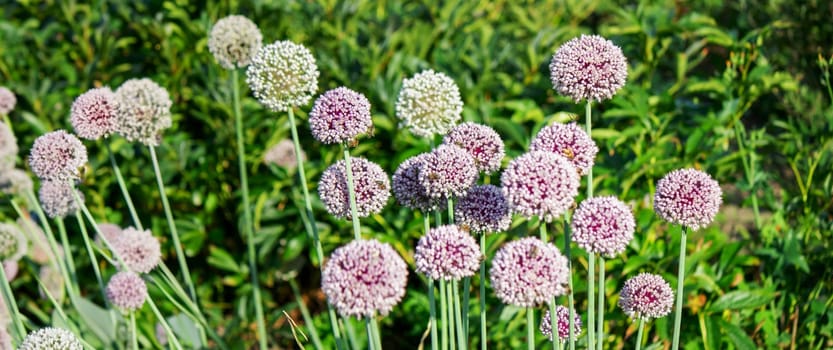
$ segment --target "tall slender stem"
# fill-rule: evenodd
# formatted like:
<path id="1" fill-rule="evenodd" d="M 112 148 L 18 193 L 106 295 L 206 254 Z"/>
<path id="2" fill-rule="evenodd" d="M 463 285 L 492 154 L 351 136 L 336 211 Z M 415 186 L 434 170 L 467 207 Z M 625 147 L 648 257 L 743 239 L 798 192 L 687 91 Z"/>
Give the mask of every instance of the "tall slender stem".
<path id="1" fill-rule="evenodd" d="M 26 335 L 26 331 L 22 321 L 22 317 L 19 311 L 16 300 L 12 291 L 6 275 L 4 266 L 0 266 L 0 288 L 2 288 L 2 297 L 8 309 L 8 315 L 10 315 L 14 326 L 14 331 L 13 333 L 15 342 L 19 344 Z"/>
<path id="2" fill-rule="evenodd" d="M 468 315 L 470 296 L 469 292 L 471 284 L 471 277 L 466 277 L 463 279 L 462 294 L 462 302 L 461 306 L 462 318 L 462 324 L 463 332 L 466 336 L 466 341 L 468 338 L 468 334 L 469 326 Z"/>
<path id="3" fill-rule="evenodd" d="M 480 241 L 480 247 L 483 258 L 481 262 L 480 271 L 480 324 L 481 346 L 481 350 L 486 350 L 487 346 L 486 301 L 486 294 L 485 290 L 486 280 L 485 264 L 486 258 L 486 234 L 481 232 Z"/>
<path id="4" fill-rule="evenodd" d="M 448 224 L 452 226 L 455 222 L 454 215 L 454 209 L 453 200 L 450 196 L 447 201 L 448 219 Z"/>
<path id="5" fill-rule="evenodd" d="M 315 349 L 319 350 L 323 349 L 318 333 L 316 329 L 312 318 L 307 307 L 306 306 L 303 301 L 300 290 L 297 283 L 294 279 L 289 279 L 289 283 L 290 285 L 303 318 L 305 323 L 306 324 Z"/>
<path id="6" fill-rule="evenodd" d="M 35 196 L 34 192 L 31 188 L 27 193 L 29 201 L 35 209 L 42 227 L 46 232 L 47 240 L 50 246 L 52 252 L 52 256 L 61 273 L 70 296 L 70 300 L 74 302 L 74 293 L 73 288 L 69 287 L 72 283 L 72 279 L 69 273 L 68 267 L 66 263 L 66 259 L 62 259 L 54 234 L 43 210 Z M 13 201 L 11 201 L 13 207 L 19 216 L 23 219 L 23 214 L 21 208 Z"/>
<path id="7" fill-rule="evenodd" d="M 68 269 L 69 274 L 72 280 L 72 284 L 67 287 L 72 290 L 75 295 L 80 295 L 80 286 L 78 282 L 76 266 L 74 260 L 68 238 L 64 222 L 62 217 L 55 218 L 56 225 L 57 225 Z M 75 190 L 73 186 L 72 190 Z"/>
<path id="8" fill-rule="evenodd" d="M 350 343 L 345 343 L 344 346 L 345 349 L 361 349 L 361 348 L 357 339 L 355 330 L 352 322 L 349 317 L 344 317 L 339 324 L 343 323 L 343 325 L 347 340 Z M 338 339 L 336 339 L 336 343 L 338 347 Z"/>
<path id="9" fill-rule="evenodd" d="M 599 283 L 597 312 L 597 347 L 599 350 L 603 350 L 604 336 L 604 311 L 605 289 L 605 261 L 604 257 L 600 255 L 599 258 Z"/>
<path id="10" fill-rule="evenodd" d="M 456 303 L 454 302 L 453 291 L 453 287 L 450 281 L 445 281 L 446 287 L 446 298 L 448 305 L 447 311 L 448 315 L 448 322 L 447 326 L 449 330 L 449 339 L 450 349 L 455 350 L 457 344 L 456 340 L 457 340 L 455 332 L 455 315 Z"/>
<path id="11" fill-rule="evenodd" d="M 639 319 L 639 323 L 637 336 L 636 340 L 637 342 L 636 346 L 636 350 L 640 350 L 642 346 L 644 323 L 645 322 L 644 318 L 640 317 Z"/>
<path id="12" fill-rule="evenodd" d="M 552 343 L 553 349 L 561 349 L 562 342 L 559 335 L 558 330 L 558 320 L 556 310 L 556 304 L 555 299 L 549 303 L 550 325 Z"/>
<path id="13" fill-rule="evenodd" d="M 455 304 L 455 317 L 456 333 L 458 344 L 459 349 L 467 349 L 467 335 L 464 331 L 463 323 L 462 319 L 463 309 L 460 299 L 459 285 L 457 280 L 452 280 L 452 288 L 453 300 Z"/>
<path id="14" fill-rule="evenodd" d="M 564 245 L 565 253 L 568 265 L 569 274 L 568 279 L 568 286 L 569 292 L 568 297 L 569 321 L 568 319 L 569 335 L 569 350 L 575 350 L 575 344 L 574 323 L 575 313 L 573 288 L 571 250 L 571 229 L 569 224 L 570 220 L 570 214 L 569 212 L 565 214 L 564 226 L 565 238 Z"/>
<path id="15" fill-rule="evenodd" d="M 527 321 L 527 346 L 528 350 L 535 350 L 534 316 L 534 312 L 532 307 L 528 307 L 526 311 Z M 557 338 L 557 328 L 553 329 L 555 333 L 553 338 Z M 551 319 L 555 317 L 555 315 L 551 315 Z"/>
<path id="16" fill-rule="evenodd" d="M 351 218 L 353 226 L 354 239 L 361 240 L 360 225 L 357 214 L 356 196 L 351 162 L 351 157 L 347 145 L 344 145 L 343 150 L 344 148 L 345 173 L 347 178 L 348 194 L 351 212 Z"/>
<path id="17" fill-rule="evenodd" d="M 77 210 L 75 214 L 80 231 L 81 230 L 84 242 L 87 252 L 89 258 L 102 294 L 103 299 L 105 304 L 109 307 L 109 301 L 106 295 L 105 287 L 99 266 L 98 261 L 95 256 L 85 224 L 81 215 L 82 215 L 80 210 Z"/>
<path id="18" fill-rule="evenodd" d="M 588 332 L 588 349 L 595 349 L 594 343 L 595 337 L 595 316 L 593 310 L 595 310 L 594 303 L 595 295 L 594 291 L 595 275 L 595 262 L 596 258 L 594 253 L 588 253 L 589 268 L 588 275 Z M 587 135 L 592 139 L 592 101 L 587 99 L 585 110 L 586 125 L 585 126 Z M 587 197 L 588 199 L 593 197 L 593 170 L 592 167 L 588 169 L 587 176 Z"/>
<path id="19" fill-rule="evenodd" d="M 165 331 L 169 341 L 173 344 L 174 348 L 179 350 L 183 350 L 182 346 L 177 337 L 170 327 L 166 318 L 160 312 L 152 298 L 148 298 L 146 299 L 152 310 L 155 315 Z"/>
<path id="20" fill-rule="evenodd" d="M 432 350 L 439 349 L 439 341 L 437 333 L 437 326 L 436 307 L 434 285 L 434 280 L 429 278 L 428 289 L 429 304 L 430 316 L 430 326 L 431 338 Z"/>
<path id="21" fill-rule="evenodd" d="M 448 309 L 446 293 L 446 283 L 443 279 L 439 280 L 440 304 L 440 313 L 442 325 L 441 332 L 441 344 L 443 350 L 447 350 L 449 347 L 449 340 L 448 313 L 447 311 Z"/>
<path id="22" fill-rule="evenodd" d="M 371 320 L 368 316 L 365 320 L 366 331 L 367 335 L 368 345 L 368 349 L 373 350 L 379 350 L 381 349 L 376 349 L 375 344 L 375 340 L 373 334 L 373 329 L 371 324 Z"/>
<path id="23" fill-rule="evenodd" d="M 105 138 L 105 143 L 108 153 L 110 161 L 112 167 L 119 186 L 126 203 L 133 222 L 135 227 L 140 230 L 144 230 L 134 205 L 121 172 L 111 148 L 109 138 Z"/>
<path id="24" fill-rule="evenodd" d="M 683 225 L 681 232 L 680 253 L 678 269 L 676 298 L 675 309 L 675 318 L 672 347 L 672 350 L 677 350 L 679 347 L 679 343 L 681 319 L 684 290 L 685 261 L 686 255 L 686 233 L 687 229 Z"/>
<path id="25" fill-rule="evenodd" d="M 136 327 L 135 312 L 131 311 L 129 314 L 130 326 L 131 332 L 130 336 L 131 340 L 131 349 L 135 350 L 139 349 L 138 345 L 137 332 Z"/>
<path id="26" fill-rule="evenodd" d="M 381 337 L 380 329 L 378 325 L 378 323 L 375 317 L 370 318 L 371 322 L 371 326 L 373 331 L 373 337 L 375 348 L 379 350 L 382 350 Z"/>

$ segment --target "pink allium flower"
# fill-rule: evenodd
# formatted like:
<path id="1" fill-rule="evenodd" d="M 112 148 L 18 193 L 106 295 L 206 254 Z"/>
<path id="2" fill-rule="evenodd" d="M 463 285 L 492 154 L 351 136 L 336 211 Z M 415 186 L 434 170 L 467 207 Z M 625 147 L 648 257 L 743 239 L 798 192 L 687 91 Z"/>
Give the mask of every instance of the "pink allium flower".
<path id="1" fill-rule="evenodd" d="M 19 265 L 18 260 L 13 260 L 9 261 L 3 261 L 2 263 L 4 271 L 7 281 L 11 282 L 17 275 L 19 271 Z"/>
<path id="2" fill-rule="evenodd" d="M 0 122 L 0 171 L 6 170 L 14 168 L 18 151 L 19 151 L 16 138 L 9 126 L 2 122 Z"/>
<path id="3" fill-rule="evenodd" d="M 502 187 L 511 208 L 514 212 L 529 218 L 537 216 L 548 222 L 562 215 L 573 205 L 578 194 L 579 176 L 574 166 L 564 157 L 550 152 L 532 151 L 521 156 L 512 161 L 502 175 L 501 180 Z"/>
<path id="4" fill-rule="evenodd" d="M 545 127 L 540 130 L 532 141 L 529 150 L 532 151 L 547 151 L 562 155 L 572 162 L 581 175 L 587 174 L 594 164 L 594 160 L 599 150 L 595 143 L 579 125 L 575 122 L 567 124 L 555 123 Z"/>
<path id="5" fill-rule="evenodd" d="M 16 97 L 12 91 L 5 87 L 0 87 L 0 115 L 8 115 L 15 107 L 17 102 Z"/>
<path id="6" fill-rule="evenodd" d="M 363 158 L 351 158 L 351 166 L 356 198 L 357 216 L 364 217 L 380 212 L 386 204 L 390 196 L 390 183 L 387 175 L 379 165 Z M 322 175 L 318 188 L 318 193 L 328 212 L 334 216 L 348 220 L 352 219 L 350 206 L 345 161 L 341 160 L 326 169 Z"/>
<path id="7" fill-rule="evenodd" d="M 408 270 L 405 262 L 390 245 L 374 240 L 355 240 L 346 245 L 336 249 L 325 266 L 322 277 L 322 289 L 329 301 L 342 316 L 371 317 L 375 314 L 386 315 L 399 303 L 405 294 L 407 281 Z"/>
<path id="8" fill-rule="evenodd" d="M 63 218 L 69 215 L 74 214 L 81 208 L 73 195 L 73 191 L 77 191 L 81 199 L 84 199 L 83 193 L 79 192 L 70 184 L 64 181 L 53 181 L 47 180 L 41 182 L 41 186 L 38 192 L 38 197 L 42 207 L 47 216 L 51 218 Z"/>
<path id="9" fill-rule="evenodd" d="M 110 243 L 115 251 L 124 261 L 128 269 L 137 273 L 148 273 L 160 264 L 161 260 L 161 248 L 158 239 L 148 230 L 141 231 L 131 227 L 124 229 L 115 241 Z"/>
<path id="10" fill-rule="evenodd" d="M 569 272 L 566 258 L 562 256 L 557 247 L 533 237 L 526 237 L 505 244 L 496 254 L 492 261 L 492 266 L 490 270 L 490 281 L 496 295 L 503 303 L 523 307 L 532 307 L 549 302 L 555 297 L 562 295 L 567 291 L 567 287 Z"/>
<path id="11" fill-rule="evenodd" d="M 447 205 L 447 201 L 442 198 L 432 198 L 427 195 L 427 192 L 419 181 L 419 174 L 422 167 L 428 154 L 424 153 L 409 158 L 400 164 L 393 176 L 393 191 L 398 203 L 403 206 L 416 210 L 420 210 L 424 212 L 435 210 L 444 210 Z"/>
<path id="12" fill-rule="evenodd" d="M 91 140 L 96 140 L 108 136 L 116 131 L 117 125 L 118 101 L 115 94 L 109 87 L 92 89 L 79 96 L 72 104 L 70 115 L 70 121 L 77 135 L 83 138 Z"/>
<path id="13" fill-rule="evenodd" d="M 623 252 L 633 237 L 635 226 L 634 216 L 630 208 L 623 202 L 612 196 L 596 197 L 585 199 L 578 207 L 573 215 L 571 226 L 573 234 L 572 239 L 580 247 L 591 253 L 603 255 L 610 258 Z"/>
<path id="14" fill-rule="evenodd" d="M 647 320 L 664 317 L 670 313 L 674 304 L 674 293 L 670 286 L 661 276 L 648 273 L 642 273 L 626 281 L 620 293 L 618 305 L 629 317 L 640 318 Z"/>
<path id="15" fill-rule="evenodd" d="M 722 191 L 718 183 L 707 173 L 693 169 L 681 169 L 670 172 L 658 182 L 654 199 L 654 210 L 661 218 L 669 222 L 682 225 L 690 228 L 695 231 L 710 224 L 714 219 L 722 202 Z"/>
<path id="16" fill-rule="evenodd" d="M 443 138 L 443 143 L 457 146 L 467 151 L 474 159 L 476 168 L 480 171 L 490 174 L 498 170 L 505 155 L 504 144 L 499 134 L 489 126 L 468 122 L 456 126 L 449 131 Z"/>
<path id="17" fill-rule="evenodd" d="M 209 50 L 221 66 L 227 69 L 233 69 L 245 67 L 249 65 L 252 56 L 259 50 L 262 45 L 262 34 L 256 25 L 249 19 L 243 16 L 237 15 L 230 15 L 219 20 L 215 23 L 210 32 L 208 38 L 208 46 Z"/>
<path id="18" fill-rule="evenodd" d="M 104 244 L 102 238 L 106 239 L 106 241 L 113 245 L 122 232 L 122 228 L 116 224 L 108 223 L 98 223 L 98 230 L 101 234 L 101 236 L 97 236 L 95 239 L 98 244 Z"/>
<path id="19" fill-rule="evenodd" d="M 148 146 L 158 146 L 162 137 L 162 132 L 172 126 L 171 110 L 172 104 L 168 91 L 157 83 L 147 78 L 131 79 L 124 82 L 115 92 L 118 103 L 117 124 L 116 131 L 127 140 L 133 142 L 137 141 Z"/>
<path id="20" fill-rule="evenodd" d="M 283 139 L 268 150 L 264 156 L 264 162 L 268 164 L 274 164 L 281 167 L 288 168 L 296 168 L 298 163 L 298 158 L 295 153 L 294 145 L 292 141 L 288 139 Z M 300 151 L 301 159 L 306 159 L 306 156 L 303 150 Z"/>
<path id="21" fill-rule="evenodd" d="M 358 136 L 368 133 L 372 129 L 371 107 L 370 103 L 364 95 L 343 86 L 326 92 L 315 101 L 313 108 L 309 115 L 309 121 L 312 134 L 318 141 L 326 144 L 347 143 L 355 140 Z"/>
<path id="22" fill-rule="evenodd" d="M 462 197 L 477 180 L 479 174 L 472 156 L 462 148 L 454 145 L 441 145 L 425 156 L 418 177 L 420 183 L 425 190 L 428 197 L 436 198 Z"/>
<path id="23" fill-rule="evenodd" d="M 555 90 L 562 95 L 567 96 L 578 102 L 582 100 L 592 101 L 590 100 L 600 101 L 612 98 L 626 83 L 628 72 L 627 61 L 620 48 L 607 39 L 597 35 L 582 35 L 563 44 L 555 53 L 550 64 L 551 80 Z"/>
<path id="24" fill-rule="evenodd" d="M 478 270 L 483 257 L 480 252 L 479 246 L 470 234 L 460 230 L 456 225 L 446 225 L 432 229 L 418 241 L 414 257 L 416 265 L 416 271 L 435 280 L 459 280 L 465 277 L 472 277 Z"/>
<path id="25" fill-rule="evenodd" d="M 436 134 L 445 134 L 460 120 L 463 104 L 458 87 L 454 81 L 445 74 L 431 70 L 419 72 L 414 77 L 404 80 L 396 102 L 396 115 L 400 120 L 401 125 L 410 129 L 413 134 L 424 137 L 430 137 Z"/>
<path id="26" fill-rule="evenodd" d="M 124 312 L 130 312 L 138 310 L 142 307 L 147 297 L 147 287 L 145 282 L 140 276 L 133 272 L 129 271 L 122 271 L 112 276 L 107 285 L 105 292 L 109 301 L 115 306 Z"/>
<path id="27" fill-rule="evenodd" d="M 59 268 L 51 264 L 46 264 L 41 266 L 38 273 L 38 278 L 42 283 L 39 289 L 39 294 L 43 299 L 47 298 L 47 293 L 60 302 L 64 299 L 64 281 L 63 276 Z M 62 246 L 58 245 L 59 249 Z"/>
<path id="28" fill-rule="evenodd" d="M 502 191 L 499 187 L 493 185 L 487 184 L 472 187 L 465 196 L 459 198 L 455 204 L 454 211 L 455 223 L 466 227 L 473 232 L 478 233 L 492 233 L 506 231 L 511 223 L 511 213 L 509 209 L 509 205 Z"/>
<path id="29" fill-rule="evenodd" d="M 569 341 L 569 308 L 560 305 L 555 307 L 556 317 L 556 323 L 558 340 L 562 343 Z M 541 332 L 551 340 L 553 339 L 551 314 L 549 309 L 547 309 L 543 317 L 539 328 Z M 574 339 L 575 337 L 576 339 L 581 332 L 581 317 L 576 313 L 574 313 L 573 332 Z"/>
<path id="30" fill-rule="evenodd" d="M 44 134 L 36 139 L 32 147 L 28 161 L 30 167 L 37 177 L 43 180 L 59 180 L 64 181 L 78 179 L 80 176 L 78 169 L 84 166 L 88 161 L 86 148 L 77 137 L 63 130 L 59 130 Z"/>
<path id="31" fill-rule="evenodd" d="M 18 169 L 11 169 L 7 170 L 0 170 L 0 191 L 6 194 L 24 196 L 33 188 L 33 183 L 31 178 L 25 171 Z"/>
<path id="32" fill-rule="evenodd" d="M 18 350 L 83 350 L 82 344 L 76 336 L 71 332 L 65 329 L 48 327 L 35 331 L 28 334 L 18 348 Z"/>

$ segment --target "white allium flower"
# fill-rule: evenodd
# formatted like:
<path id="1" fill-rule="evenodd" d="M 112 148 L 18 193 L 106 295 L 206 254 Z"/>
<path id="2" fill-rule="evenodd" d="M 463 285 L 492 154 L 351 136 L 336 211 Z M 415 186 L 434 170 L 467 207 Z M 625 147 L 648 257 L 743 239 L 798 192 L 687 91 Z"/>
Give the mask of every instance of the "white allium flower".
<path id="1" fill-rule="evenodd" d="M 404 80 L 396 105 L 396 114 L 400 121 L 402 126 L 407 127 L 416 135 L 424 137 L 429 137 L 435 134 L 446 134 L 461 118 L 463 104 L 458 87 L 454 81 L 443 73 L 428 70 L 417 74 L 412 78 Z"/>
<path id="2" fill-rule="evenodd" d="M 308 104 L 317 90 L 319 73 L 315 59 L 309 50 L 302 45 L 287 41 L 278 41 L 261 48 L 252 59 L 247 71 L 247 82 L 255 97 L 265 106 L 274 111 L 287 111 L 291 108 Z"/>
<path id="3" fill-rule="evenodd" d="M 167 90 L 151 80 L 146 78 L 140 79 L 131 79 L 123 83 L 115 92 L 118 103 L 117 124 L 116 131 L 126 139 L 132 142 L 137 141 L 150 146 L 158 146 L 162 131 L 172 126 L 171 111 L 172 102 Z"/>
<path id="4" fill-rule="evenodd" d="M 67 330 L 59 328 L 48 327 L 29 333 L 20 345 L 18 350 L 82 350 L 83 346 L 77 337 L 71 332 Z"/>
<path id="5" fill-rule="evenodd" d="M 243 16 L 237 15 L 231 15 L 218 20 L 212 28 L 208 38 L 208 44 L 209 50 L 223 68 L 232 69 L 245 67 L 249 65 L 252 56 L 259 50 L 262 45 L 262 36 L 260 31 L 256 25 L 249 19 Z"/>

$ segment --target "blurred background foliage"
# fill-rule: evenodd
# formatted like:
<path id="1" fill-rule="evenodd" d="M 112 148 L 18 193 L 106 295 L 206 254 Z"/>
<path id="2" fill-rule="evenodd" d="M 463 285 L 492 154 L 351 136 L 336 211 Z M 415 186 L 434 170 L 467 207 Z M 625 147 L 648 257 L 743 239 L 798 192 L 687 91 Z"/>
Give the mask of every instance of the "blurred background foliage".
<path id="1" fill-rule="evenodd" d="M 714 175 L 724 188 L 724 204 L 716 224 L 690 235 L 682 342 L 687 349 L 833 348 L 833 113 L 829 66 L 833 65 L 833 2 L 772 0 L 727 2 L 716 0 L 671 1 L 570 0 L 465 2 L 449 1 L 178 1 L 95 2 L 18 0 L 0 6 L 0 83 L 16 92 L 19 102 L 11 117 L 24 156 L 37 136 L 52 129 L 69 128 L 69 108 L 75 97 L 95 86 L 117 87 L 128 78 L 149 77 L 168 89 L 174 102 L 174 127 L 167 131 L 159 151 L 166 183 L 202 303 L 221 333 L 235 349 L 254 344 L 254 328 L 244 244 L 238 229 L 241 220 L 229 77 L 207 50 L 207 34 L 215 20 L 230 14 L 245 14 L 262 28 L 264 43 L 288 39 L 310 47 L 321 71 L 320 92 L 343 85 L 366 94 L 374 106 L 375 137 L 361 139 L 353 154 L 373 160 L 392 173 L 405 158 L 430 149 L 430 142 L 398 129 L 393 107 L 403 79 L 428 68 L 444 72 L 458 82 L 465 104 L 464 119 L 489 124 L 505 138 L 509 160 L 525 151 L 533 133 L 546 124 L 571 118 L 583 108 L 554 93 L 549 82 L 548 60 L 560 44 L 582 33 L 601 34 L 621 46 L 630 63 L 629 84 L 613 99 L 594 106 L 594 137 L 601 150 L 595 166 L 596 194 L 618 196 L 636 207 L 638 233 L 626 253 L 607 263 L 607 347 L 619 349 L 632 345 L 636 327 L 616 306 L 618 292 L 627 277 L 643 271 L 660 273 L 675 286 L 679 229 L 661 222 L 651 209 L 655 182 L 671 169 L 697 167 Z M 308 306 L 325 348 L 331 345 L 316 257 L 297 213 L 302 203 L 295 170 L 263 166 L 263 152 L 289 135 L 286 115 L 268 112 L 249 95 L 244 98 L 245 134 L 258 240 L 260 270 L 272 343 L 283 349 L 295 346 L 288 316 L 303 325 L 296 295 Z M 113 144 L 144 222 L 162 239 L 168 262 L 174 258 L 146 149 L 114 137 Z M 93 213 L 105 221 L 130 225 L 102 143 L 88 143 L 91 166 L 82 186 Z M 426 327 L 428 316 L 424 280 L 412 272 L 405 302 L 382 321 L 384 344 L 415 349 Z M 363 220 L 364 235 L 389 242 L 413 265 L 413 246 L 422 233 L 420 216 L 390 202 L 384 213 Z M 489 290 L 490 345 L 510 350 L 524 344 L 522 311 L 501 305 Z M 316 143 L 302 122 L 302 143 L 309 161 L 307 174 L 313 191 L 322 170 L 341 157 L 338 148 Z M 39 298 L 31 269 L 25 268 L 13 284 L 26 314 L 46 322 L 49 307 Z M 331 218 L 316 199 L 316 215 L 326 253 L 351 239 L 348 223 Z M 574 249 L 578 311 L 585 310 L 586 253 Z M 659 349 L 670 345 L 671 323 L 664 319 L 651 323 L 648 343 Z M 517 218 L 510 232 L 489 238 L 489 256 L 505 241 L 527 233 L 533 226 Z M 2 206 L 2 214 L 12 219 L 12 209 Z M 141 330 L 152 338 L 152 322 Z M 308 106 L 296 111 L 304 118 Z"/>

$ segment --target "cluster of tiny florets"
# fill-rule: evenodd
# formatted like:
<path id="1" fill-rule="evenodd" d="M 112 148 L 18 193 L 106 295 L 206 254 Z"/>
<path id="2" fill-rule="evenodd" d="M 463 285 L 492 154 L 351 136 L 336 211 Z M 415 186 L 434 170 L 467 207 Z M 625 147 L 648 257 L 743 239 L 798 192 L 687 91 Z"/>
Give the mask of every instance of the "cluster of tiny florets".
<path id="1" fill-rule="evenodd" d="M 508 243 L 500 248 L 493 259 L 490 271 L 490 281 L 497 297 L 505 303 L 521 307 L 531 307 L 549 302 L 555 297 L 562 295 L 566 292 L 569 272 L 566 259 L 555 246 L 533 237 L 527 237 Z"/>
<path id="2" fill-rule="evenodd" d="M 593 167 L 594 160 L 599 150 L 596 144 L 578 124 L 573 122 L 568 124 L 557 123 L 547 126 L 540 130 L 530 144 L 530 151 L 545 151 L 559 154 L 571 161 L 581 175 L 587 174 L 589 170 Z"/>
<path id="3" fill-rule="evenodd" d="M 10 169 L 6 170 L 0 170 L 0 191 L 6 194 L 24 196 L 33 188 L 33 183 L 31 178 L 25 171 L 18 169 Z"/>
<path id="4" fill-rule="evenodd" d="M 395 107 L 397 116 L 400 120 L 402 126 L 410 128 L 411 132 L 418 136 L 429 137 L 435 134 L 445 134 L 460 120 L 463 104 L 459 90 L 455 82 L 445 74 L 429 70 L 418 73 L 412 78 L 404 80 Z"/>
<path id="5" fill-rule="evenodd" d="M 12 91 L 5 87 L 0 87 L 0 115 L 8 115 L 15 108 L 17 100 L 16 97 Z"/>
<path id="6" fill-rule="evenodd" d="M 398 304 L 405 295 L 406 289 L 408 270 L 405 262 L 390 245 L 374 240 L 356 240 L 335 250 L 326 264 L 322 276 L 322 289 L 328 300 L 342 316 L 371 317 L 375 314 L 386 315 Z"/>
<path id="7" fill-rule="evenodd" d="M 717 181 L 712 178 L 709 174 L 695 169 L 679 169 L 669 173 L 657 183 L 656 192 L 654 198 L 654 210 L 660 217 L 669 222 L 681 225 L 697 230 L 710 224 L 714 219 L 722 202 L 722 191 Z"/>
<path id="8" fill-rule="evenodd" d="M 28 334 L 18 348 L 18 350 L 82 350 L 83 346 L 79 339 L 71 332 L 67 330 L 59 328 L 47 327 L 35 331 Z"/>
<path id="9" fill-rule="evenodd" d="M 557 306 L 555 311 L 556 315 L 556 323 L 558 340 L 563 343 L 569 340 L 569 308 L 560 305 Z M 551 340 L 553 339 L 551 314 L 549 309 L 547 309 L 542 319 L 540 327 L 540 331 Z M 573 335 L 576 339 L 581 332 L 581 318 L 578 314 L 574 314 L 573 329 Z"/>
<path id="10" fill-rule="evenodd" d="M 250 20 L 244 16 L 236 15 L 231 15 L 218 20 L 212 28 L 208 37 L 208 46 L 209 50 L 221 66 L 228 69 L 232 69 L 246 67 L 250 62 L 252 57 L 260 48 L 262 44 L 262 35 L 257 26 Z"/>
<path id="11" fill-rule="evenodd" d="M 363 158 L 351 158 L 352 177 L 358 217 L 363 217 L 380 212 L 386 204 L 390 196 L 390 182 L 387 175 L 379 165 Z M 350 204 L 345 161 L 341 160 L 326 169 L 322 175 L 318 188 L 318 193 L 328 212 L 337 217 L 347 219 L 352 219 Z"/>
<path id="12" fill-rule="evenodd" d="M 83 194 L 76 189 L 71 183 L 65 181 L 51 180 L 45 180 L 40 182 L 40 187 L 38 193 L 38 197 L 42 207 L 47 216 L 51 218 L 63 218 L 69 215 L 74 214 L 80 209 L 80 204 L 76 200 L 73 191 L 76 191 L 80 198 L 84 200 Z"/>
<path id="13" fill-rule="evenodd" d="M 400 205 L 413 209 L 425 212 L 433 210 L 442 210 L 446 208 L 447 201 L 442 198 L 433 198 L 428 196 L 427 192 L 419 180 L 420 171 L 428 154 L 424 153 L 407 159 L 399 165 L 393 176 L 392 186 L 395 197 Z"/>
<path id="14" fill-rule="evenodd" d="M 506 231 L 511 223 L 511 214 L 509 206 L 503 191 L 498 187 L 493 185 L 487 184 L 472 187 L 465 196 L 459 198 L 454 205 L 454 218 L 456 223 L 466 227 L 471 231 L 477 233 L 492 233 Z"/>
<path id="15" fill-rule="evenodd" d="M 133 272 L 129 271 L 122 271 L 112 276 L 106 287 L 105 293 L 112 304 L 124 312 L 130 312 L 140 309 L 143 305 L 147 297 L 147 287 L 145 282 L 140 276 Z"/>
<path id="16" fill-rule="evenodd" d="M 456 126 L 449 131 L 443 138 L 443 143 L 448 144 L 455 145 L 464 149 L 474 158 L 475 164 L 478 170 L 490 174 L 498 170 L 505 155 L 504 144 L 500 136 L 496 131 L 489 126 L 468 122 Z"/>
<path id="17" fill-rule="evenodd" d="M 317 99 L 309 115 L 309 121 L 312 134 L 317 140 L 326 144 L 347 143 L 354 140 L 360 135 L 368 133 L 372 129 L 371 106 L 369 100 L 362 94 L 345 87 L 340 87 L 326 92 Z"/>
<path id="18" fill-rule="evenodd" d="M 118 124 L 117 115 L 119 107 L 116 95 L 109 87 L 92 89 L 79 96 L 73 103 L 71 107 L 70 117 L 70 121 L 76 134 L 83 138 L 91 140 L 97 140 L 116 132 Z"/>
<path id="19" fill-rule="evenodd" d="M 121 234 L 111 243 L 116 254 L 120 256 L 126 265 L 128 269 L 137 273 L 148 273 L 160 264 L 161 260 L 161 248 L 158 239 L 148 230 L 139 230 L 132 227 L 129 227 L 122 230 Z"/>
<path id="20" fill-rule="evenodd" d="M 620 293 L 619 298 L 618 305 L 629 317 L 640 318 L 647 320 L 651 319 L 664 317 L 670 313 L 674 302 L 674 298 L 673 291 L 670 286 L 661 276 L 648 273 L 642 273 L 626 281 Z"/>
<path id="21" fill-rule="evenodd" d="M 0 171 L 13 168 L 15 165 L 17 155 L 19 150 L 15 136 L 10 127 L 4 123 L 0 121 Z"/>
<path id="22" fill-rule="evenodd" d="M 589 198 L 581 202 L 573 215 L 571 226 L 573 234 L 572 239 L 580 247 L 592 253 L 606 256 L 611 258 L 617 254 L 622 253 L 633 238 L 635 227 L 635 220 L 631 209 L 623 202 L 611 196 Z"/>
<path id="23" fill-rule="evenodd" d="M 43 180 L 55 180 L 66 181 L 80 178 L 79 168 L 83 167 L 88 161 L 87 151 L 85 147 L 77 137 L 62 130 L 52 131 L 37 138 L 32 147 L 28 161 L 30 167 L 37 177 Z"/>
<path id="24" fill-rule="evenodd" d="M 483 257 L 479 250 L 479 246 L 472 236 L 455 225 L 447 225 L 438 227 L 432 229 L 418 241 L 414 256 L 417 272 L 435 280 L 459 280 L 465 277 L 471 277 L 477 272 Z"/>
<path id="25" fill-rule="evenodd" d="M 0 262 L 13 261 L 17 261 L 25 255 L 27 246 L 27 241 L 23 233 L 16 225 L 8 223 L 0 223 Z"/>
<path id="26" fill-rule="evenodd" d="M 454 145 L 441 145 L 425 156 L 418 177 L 420 184 L 425 189 L 427 197 L 436 198 L 446 198 L 463 196 L 477 180 L 479 173 L 475 165 L 473 157 L 463 149 Z"/>
<path id="27" fill-rule="evenodd" d="M 549 66 L 551 74 L 551 80 L 555 90 L 559 93 L 572 99 L 577 102 L 582 100 L 591 101 L 600 101 L 612 98 L 615 93 L 625 85 L 628 73 L 627 61 L 621 49 L 610 41 L 598 35 L 582 35 L 563 44 L 555 53 Z"/>
<path id="28" fill-rule="evenodd" d="M 100 234 L 100 236 L 96 236 L 95 241 L 101 244 L 104 244 L 104 240 L 113 245 L 120 235 L 121 235 L 122 229 L 121 227 L 115 224 L 109 223 L 98 223 L 98 231 Z"/>
<path id="29" fill-rule="evenodd" d="M 268 164 L 274 164 L 281 167 L 288 168 L 295 168 L 298 163 L 298 158 L 295 153 L 294 145 L 292 141 L 285 138 L 273 146 L 264 154 L 264 162 Z M 302 149 L 300 153 L 302 160 L 306 159 L 306 155 Z"/>
<path id="30" fill-rule="evenodd" d="M 158 146 L 161 140 L 162 131 L 172 126 L 171 111 L 172 102 L 167 90 L 150 79 L 143 78 L 141 79 L 130 79 L 123 83 L 115 92 L 118 103 L 117 124 L 116 131 L 127 140 L 133 142 L 137 141 L 149 146 Z"/>
<path id="31" fill-rule="evenodd" d="M 563 156 L 549 152 L 537 151 L 532 151 L 513 160 L 501 176 L 501 184 L 512 211 L 528 218 L 535 216 L 549 222 L 563 214 L 574 204 L 575 198 L 578 194 L 579 176 L 574 166 Z"/>
<path id="32" fill-rule="evenodd" d="M 274 111 L 287 111 L 291 108 L 307 104 L 318 89 L 318 80 L 319 74 L 314 57 L 308 49 L 302 45 L 287 41 L 277 41 L 258 50 L 247 69 L 247 82 L 255 97 L 265 106 Z"/>

